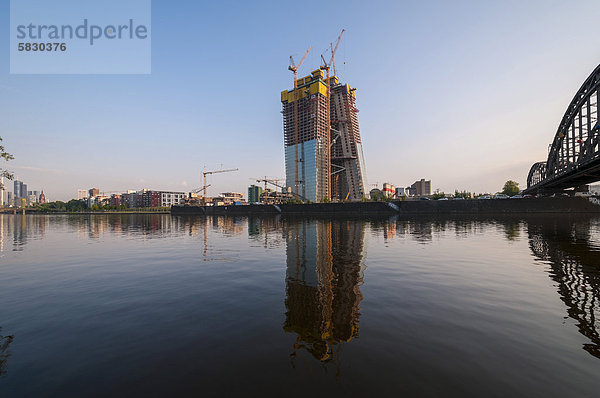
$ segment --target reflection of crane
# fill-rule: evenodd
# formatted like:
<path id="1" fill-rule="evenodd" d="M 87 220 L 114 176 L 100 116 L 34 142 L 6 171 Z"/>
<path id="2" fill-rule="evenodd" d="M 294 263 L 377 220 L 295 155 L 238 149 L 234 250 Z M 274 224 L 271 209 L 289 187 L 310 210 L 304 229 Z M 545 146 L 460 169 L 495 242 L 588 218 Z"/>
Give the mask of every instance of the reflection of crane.
<path id="1" fill-rule="evenodd" d="M 299 136 L 298 129 L 298 102 L 297 75 L 297 71 L 304 61 L 312 48 L 311 45 L 297 65 L 295 64 L 292 56 L 290 56 L 290 66 L 287 68 L 292 71 L 294 76 L 294 134 L 295 156 L 295 187 L 294 191 L 297 196 L 299 183 L 298 174 L 298 140 Z"/>
<path id="2" fill-rule="evenodd" d="M 224 169 L 212 171 L 203 171 L 203 183 L 204 181 L 203 188 L 203 194 L 202 199 L 203 197 L 203 202 L 204 204 L 206 200 L 207 186 L 208 188 L 206 181 L 206 176 L 211 174 L 215 174 L 229 172 L 237 171 L 240 169 L 237 168 L 233 169 Z"/>
<path id="3" fill-rule="evenodd" d="M 331 127 L 330 107 L 331 93 L 330 69 L 333 65 L 334 72 L 334 76 L 336 76 L 335 61 L 335 53 L 336 53 L 343 34 L 345 31 L 343 28 L 338 38 L 335 47 L 330 42 L 331 57 L 328 63 L 321 54 L 321 58 L 324 64 L 319 68 L 326 71 L 327 93 L 327 144 L 328 152 L 327 150 L 326 179 L 326 198 L 331 200 Z"/>

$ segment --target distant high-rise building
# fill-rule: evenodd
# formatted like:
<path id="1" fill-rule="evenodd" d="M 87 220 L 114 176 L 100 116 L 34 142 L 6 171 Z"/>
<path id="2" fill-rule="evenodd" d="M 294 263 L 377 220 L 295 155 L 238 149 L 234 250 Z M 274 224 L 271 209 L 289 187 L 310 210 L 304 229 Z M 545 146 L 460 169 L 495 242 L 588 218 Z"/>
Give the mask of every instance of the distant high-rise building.
<path id="1" fill-rule="evenodd" d="M 88 190 L 82 189 L 78 189 L 77 192 L 77 199 L 80 200 L 86 199 L 88 196 Z"/>
<path id="2" fill-rule="evenodd" d="M 90 197 L 98 196 L 100 193 L 99 189 L 97 188 L 92 188 L 88 190 L 89 196 Z"/>
<path id="3" fill-rule="evenodd" d="M 6 205 L 13 205 L 14 199 L 14 194 L 8 191 L 7 190 L 6 197 Z"/>
<path id="4" fill-rule="evenodd" d="M 4 185 L 4 177 L 0 177 L 0 206 L 3 206 L 7 204 L 7 197 L 6 192 L 7 194 L 6 188 Z"/>
<path id="5" fill-rule="evenodd" d="M 260 202 L 261 195 L 263 192 L 263 188 L 260 187 L 255 185 L 251 185 L 248 189 L 248 202 L 251 203 L 255 203 Z"/>
<path id="6" fill-rule="evenodd" d="M 46 198 L 44 194 L 43 190 L 42 190 L 40 195 L 39 196 L 38 200 L 40 204 L 45 204 L 46 202 Z"/>
<path id="7" fill-rule="evenodd" d="M 23 197 L 24 195 L 23 190 L 24 192 L 23 186 L 24 186 L 23 182 L 19 180 L 15 180 L 14 183 L 14 188 L 13 192 L 14 194 L 14 198 L 17 199 Z M 25 191 L 25 196 L 26 194 L 26 189 Z"/>
<path id="8" fill-rule="evenodd" d="M 367 187 L 363 154 L 355 102 L 355 90 L 348 85 L 341 85 L 336 76 L 330 77 L 331 91 L 331 101 L 328 108 L 327 91 L 327 82 L 322 70 L 314 70 L 310 75 L 297 80 L 297 89 L 281 91 L 281 99 L 283 110 L 286 180 L 286 186 L 306 200 L 319 201 L 332 198 L 357 200 L 363 198 Z M 326 168 L 330 156 L 330 170 Z M 329 191 L 330 198 L 326 198 Z"/>
<path id="9" fill-rule="evenodd" d="M 431 181 L 429 180 L 422 179 L 419 181 L 417 181 L 411 185 L 410 190 L 411 194 L 417 196 L 427 196 L 431 195 Z"/>

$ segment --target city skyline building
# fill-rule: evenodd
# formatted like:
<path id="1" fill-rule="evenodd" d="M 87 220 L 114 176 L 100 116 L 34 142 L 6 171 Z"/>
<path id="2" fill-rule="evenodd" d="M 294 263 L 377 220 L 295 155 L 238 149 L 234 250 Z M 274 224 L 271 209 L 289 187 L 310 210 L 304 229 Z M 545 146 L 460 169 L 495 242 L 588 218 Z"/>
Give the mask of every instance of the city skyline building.
<path id="1" fill-rule="evenodd" d="M 0 177 L 0 187 L 1 185 L 0 194 L 0 206 L 2 206 L 6 205 L 8 201 L 7 198 L 7 191 L 5 186 L 4 185 L 4 177 Z"/>
<path id="2" fill-rule="evenodd" d="M 260 199 L 263 192 L 263 188 L 259 186 L 254 185 L 250 185 L 248 189 L 248 203 L 256 203 L 260 202 Z"/>
<path id="3" fill-rule="evenodd" d="M 366 194 L 368 187 L 366 176 L 366 171 L 357 113 L 355 89 L 346 84 L 340 84 L 337 77 L 333 76 L 330 80 L 331 84 L 331 127 L 332 143 L 331 152 L 332 198 L 356 200 L 362 199 Z"/>
<path id="4" fill-rule="evenodd" d="M 418 181 L 417 181 L 411 185 L 410 190 L 411 195 L 414 196 L 430 196 L 431 194 L 431 180 L 420 179 L 422 180 Z"/>
<path id="5" fill-rule="evenodd" d="M 327 95 L 328 87 L 326 79 L 322 70 L 316 69 L 309 75 L 296 80 L 296 89 L 281 91 L 283 121 L 286 181 L 286 186 L 299 195 L 300 199 L 315 201 L 328 200 L 334 198 L 341 199 L 360 200 L 365 194 L 367 186 L 363 153 L 357 115 L 355 89 L 346 84 L 340 84 L 336 75 L 329 78 L 331 91 L 329 108 Z M 330 160 L 330 169 L 328 170 L 328 160 Z"/>
<path id="6" fill-rule="evenodd" d="M 15 179 L 14 183 L 14 187 L 13 191 L 15 200 L 16 199 L 23 198 L 27 197 L 27 184 L 25 184 L 21 181 L 17 179 Z"/>

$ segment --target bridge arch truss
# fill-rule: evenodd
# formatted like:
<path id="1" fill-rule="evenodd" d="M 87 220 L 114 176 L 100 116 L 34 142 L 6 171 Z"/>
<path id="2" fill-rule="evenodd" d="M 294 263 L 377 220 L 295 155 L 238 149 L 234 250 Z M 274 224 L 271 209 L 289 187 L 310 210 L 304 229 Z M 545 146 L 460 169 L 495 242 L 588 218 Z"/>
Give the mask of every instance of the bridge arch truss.
<path id="1" fill-rule="evenodd" d="M 528 176 L 526 193 L 534 193 L 546 191 L 558 191 L 570 188 L 576 188 L 600 180 L 600 126 L 599 122 L 600 84 L 600 64 L 585 81 L 570 103 L 560 123 L 552 143 L 549 148 L 549 154 L 546 162 L 537 162 L 531 168 Z"/>

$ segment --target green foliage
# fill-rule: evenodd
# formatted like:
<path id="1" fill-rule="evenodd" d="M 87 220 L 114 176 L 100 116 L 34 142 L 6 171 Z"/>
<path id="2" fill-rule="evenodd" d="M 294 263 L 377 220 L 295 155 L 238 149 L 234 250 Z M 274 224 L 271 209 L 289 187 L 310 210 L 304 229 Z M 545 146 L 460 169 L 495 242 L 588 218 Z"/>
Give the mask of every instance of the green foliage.
<path id="1" fill-rule="evenodd" d="M 372 190 L 371 195 L 371 201 L 373 201 L 377 202 L 383 199 L 383 193 L 381 192 L 375 191 L 373 192 Z"/>
<path id="2" fill-rule="evenodd" d="M 123 204 L 118 206 L 107 204 L 103 205 L 95 204 L 88 208 L 86 201 L 82 200 L 73 199 L 68 202 L 57 201 L 44 204 L 40 204 L 33 206 L 37 211 L 46 213 L 53 212 L 67 212 L 71 213 L 95 211 L 96 212 L 129 212 L 133 213 L 138 212 L 161 212 L 170 211 L 169 207 L 137 208 L 127 208 L 127 206 Z"/>
<path id="3" fill-rule="evenodd" d="M 458 190 L 455 190 L 454 197 L 456 198 L 461 197 L 465 199 L 469 199 L 473 198 L 473 194 L 464 190 L 459 192 Z"/>
<path id="4" fill-rule="evenodd" d="M 512 180 L 508 180 L 504 185 L 502 192 L 502 193 L 506 195 L 511 196 L 518 194 L 520 190 L 519 191 L 518 183 Z"/>
<path id="5" fill-rule="evenodd" d="M 0 158 L 4 159 L 5 161 L 9 161 L 13 159 L 15 158 L 10 154 L 11 153 L 6 152 L 4 146 L 0 145 Z M 2 168 L 0 168 L 0 177 L 3 177 L 12 180 L 14 177 L 13 173 L 10 172 Z M 4 187 L 0 182 L 0 189 L 4 188 Z M 0 141 L 1 143 L 2 139 L 0 136 Z"/>
<path id="6" fill-rule="evenodd" d="M 37 205 L 36 209 L 41 212 L 79 212 L 87 210 L 87 205 L 85 201 L 73 199 L 68 202 L 56 201 Z"/>
<path id="7" fill-rule="evenodd" d="M 431 195 L 431 199 L 435 200 L 440 199 L 445 197 L 445 193 L 443 192 L 436 192 Z"/>

